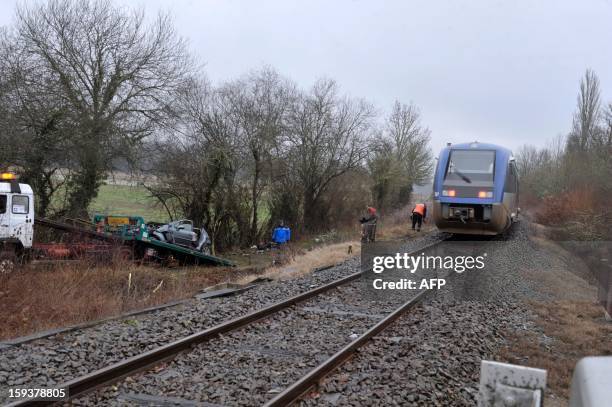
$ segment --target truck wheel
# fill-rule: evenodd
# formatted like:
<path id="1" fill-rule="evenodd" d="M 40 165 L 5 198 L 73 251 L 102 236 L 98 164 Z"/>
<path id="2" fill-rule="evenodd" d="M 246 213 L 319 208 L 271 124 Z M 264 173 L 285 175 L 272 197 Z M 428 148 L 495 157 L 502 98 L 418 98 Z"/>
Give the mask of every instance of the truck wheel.
<path id="1" fill-rule="evenodd" d="M 17 248 L 12 244 L 3 244 L 0 250 L 0 274 L 8 274 L 14 271 L 17 260 Z"/>
<path id="2" fill-rule="evenodd" d="M 15 262 L 11 259 L 4 258 L 0 260 L 0 275 L 7 274 L 9 274 L 13 272 L 15 268 Z"/>

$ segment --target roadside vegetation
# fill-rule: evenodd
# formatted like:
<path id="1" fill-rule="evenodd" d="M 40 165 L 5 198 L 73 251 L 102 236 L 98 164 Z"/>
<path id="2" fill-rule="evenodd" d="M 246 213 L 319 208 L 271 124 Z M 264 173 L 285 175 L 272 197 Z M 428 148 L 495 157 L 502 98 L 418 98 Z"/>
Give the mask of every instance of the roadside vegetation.
<path id="1" fill-rule="evenodd" d="M 584 301 L 567 300 L 547 303 L 536 303 L 530 304 L 536 315 L 535 321 L 543 332 L 543 336 L 528 331 L 522 332 L 518 335 L 509 333 L 505 335 L 509 340 L 508 345 L 500 351 L 499 358 L 507 362 L 546 369 L 548 371 L 547 384 L 548 392 L 545 405 L 558 406 L 567 406 L 570 395 L 570 386 L 573 372 L 577 362 L 582 358 L 588 356 L 612 356 L 612 346 L 609 339 L 612 335 L 612 325 L 603 318 L 600 307 L 592 302 Z"/>
<path id="2" fill-rule="evenodd" d="M 574 115 L 572 128 L 566 136 L 557 137 L 548 147 L 539 149 L 529 146 L 524 146 L 518 151 L 517 160 L 521 177 L 521 206 L 531 214 L 536 222 L 556 228 L 558 240 L 612 240 L 612 231 L 609 226 L 612 222 L 612 210 L 609 202 L 612 196 L 612 102 L 603 103 L 601 95 L 599 80 L 594 71 L 587 70 L 580 84 L 576 110 Z"/>
<path id="3" fill-rule="evenodd" d="M 155 264 L 138 265 L 116 256 L 102 264 L 87 258 L 73 261 L 44 263 L 27 265 L 18 273 L 0 274 L 0 317 L 4 322 L 0 329 L 0 340 L 12 338 L 50 329 L 88 322 L 192 297 L 200 291 L 216 284 L 229 283 L 245 284 L 259 277 L 284 280 L 303 276 L 318 268 L 334 265 L 360 253 L 357 226 L 350 230 L 332 231 L 273 250 L 240 250 L 227 252 L 225 256 L 238 264 L 236 268 L 218 267 L 180 267 L 174 264 L 167 267 Z M 415 235 L 406 224 L 401 229 L 394 222 L 381 225 L 381 233 L 385 239 L 407 239 Z M 405 211 L 397 211 L 392 217 L 401 217 Z"/>
<path id="4" fill-rule="evenodd" d="M 29 265 L 18 273 L 0 276 L 0 308 L 4 323 L 0 332 L 0 339 L 12 338 L 44 330 L 97 320 L 137 309 L 141 309 L 189 297 L 200 289 L 223 281 L 227 270 L 220 268 L 187 268 L 174 271 L 155 266 L 140 266 L 123 262 L 118 262 L 106 265 L 89 264 L 85 261 L 77 261 L 70 264 Z"/>
<path id="5" fill-rule="evenodd" d="M 536 224 L 533 230 L 538 237 L 534 240 L 564 254 L 568 268 L 576 276 L 571 278 L 558 276 L 550 281 L 540 281 L 543 275 L 535 273 L 526 277 L 539 282 L 543 290 L 552 290 L 553 301 L 529 303 L 535 314 L 535 322 L 544 331 L 542 335 L 530 333 L 515 337 L 511 335 L 509 345 L 501 354 L 501 358 L 509 362 L 544 368 L 549 372 L 547 384 L 550 390 L 546 402 L 551 405 L 567 405 L 573 370 L 579 359 L 586 356 L 612 354 L 609 338 L 612 333 L 611 324 L 604 318 L 604 308 L 611 312 L 608 258 L 612 255 L 609 243 L 612 238 L 612 212 L 610 205 L 612 194 L 612 102 L 604 102 L 601 95 L 599 79 L 593 70 L 587 70 L 580 83 L 572 127 L 566 135 L 558 137 L 545 148 L 538 149 L 531 146 L 524 146 L 518 151 L 517 160 L 521 177 L 521 207 Z M 581 298 L 572 298 L 581 294 Z"/>
<path id="6" fill-rule="evenodd" d="M 132 264 L 121 260 L 95 264 L 87 258 L 47 265 L 33 264 L 9 275 L 0 275 L 0 316 L 6 322 L 0 334 L 4 338 L 105 317 L 192 296 L 197 291 L 214 284 L 242 280 L 263 274 L 287 279 L 359 254 L 359 221 L 368 205 L 376 207 L 381 218 L 378 235 L 386 239 L 409 237 L 407 218 L 412 186 L 426 182 L 431 174 L 430 132 L 422 122 L 418 106 L 397 101 L 387 109 L 379 109 L 365 99 L 346 95 L 335 80 L 324 77 L 303 88 L 268 65 L 234 78 L 213 85 L 166 13 L 151 17 L 111 0 L 49 0 L 18 5 L 12 24 L 0 28 L 0 143 L 0 169 L 16 172 L 21 182 L 31 184 L 35 194 L 36 217 L 87 220 L 95 213 L 142 216 L 150 223 L 186 218 L 209 231 L 215 252 L 239 264 L 237 268 L 187 268 Z M 261 252 L 253 248 L 270 239 L 271 229 L 282 222 L 292 229 L 292 243 L 282 249 Z M 68 241 L 72 238 L 39 228 L 34 235 L 39 241 Z"/>
<path id="7" fill-rule="evenodd" d="M 271 228 L 283 222 L 292 228 L 296 237 L 317 234 L 354 224 L 368 204 L 376 206 L 382 214 L 409 203 L 412 185 L 425 182 L 432 172 L 429 131 L 422 123 L 418 107 L 397 101 L 386 115 L 366 100 L 346 95 L 333 79 L 323 78 L 304 88 L 269 66 L 249 71 L 237 78 L 214 84 L 207 80 L 202 64 L 193 57 L 185 40 L 176 33 L 171 19 L 163 13 L 153 18 L 109 0 L 52 0 L 19 5 L 13 23 L 0 31 L 0 141 L 5 147 L 0 152 L 0 165 L 18 171 L 21 181 L 30 184 L 36 193 L 36 216 L 86 218 L 96 211 L 123 209 L 151 220 L 190 219 L 207 230 L 217 251 L 253 245 L 268 237 Z M 110 173 L 119 171 L 140 182 L 136 189 L 103 185 Z M 146 190 L 146 199 L 138 194 Z"/>

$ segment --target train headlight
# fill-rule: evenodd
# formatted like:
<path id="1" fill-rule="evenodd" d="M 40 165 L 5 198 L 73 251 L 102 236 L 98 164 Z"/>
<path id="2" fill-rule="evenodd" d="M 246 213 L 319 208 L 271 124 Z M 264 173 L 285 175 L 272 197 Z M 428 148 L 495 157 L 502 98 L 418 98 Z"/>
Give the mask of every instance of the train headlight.
<path id="1" fill-rule="evenodd" d="M 492 198 L 493 196 L 493 192 L 491 191 L 479 191 L 478 196 L 478 198 Z"/>
<path id="2" fill-rule="evenodd" d="M 454 190 L 443 190 L 442 192 L 442 196 L 455 197 L 456 195 L 456 191 Z"/>

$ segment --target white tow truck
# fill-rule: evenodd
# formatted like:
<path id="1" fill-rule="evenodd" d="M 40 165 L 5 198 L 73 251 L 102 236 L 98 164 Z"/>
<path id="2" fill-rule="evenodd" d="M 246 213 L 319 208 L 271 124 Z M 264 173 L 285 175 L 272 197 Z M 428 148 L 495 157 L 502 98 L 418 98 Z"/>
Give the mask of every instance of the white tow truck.
<path id="1" fill-rule="evenodd" d="M 0 173 L 0 273 L 10 271 L 15 263 L 29 257 L 32 248 L 34 227 L 34 197 L 32 188 L 27 184 L 19 183 L 15 175 L 11 173 Z"/>

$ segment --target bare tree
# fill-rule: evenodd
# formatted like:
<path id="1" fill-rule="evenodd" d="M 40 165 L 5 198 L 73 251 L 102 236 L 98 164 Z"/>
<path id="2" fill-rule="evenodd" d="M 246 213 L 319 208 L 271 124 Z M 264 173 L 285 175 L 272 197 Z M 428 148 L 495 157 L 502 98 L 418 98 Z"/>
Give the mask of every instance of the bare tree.
<path id="1" fill-rule="evenodd" d="M 612 146 L 612 101 L 606 107 L 603 115 L 604 129 L 602 133 L 603 138 L 602 139 L 602 145 L 609 150 Z"/>
<path id="2" fill-rule="evenodd" d="M 537 169 L 542 166 L 542 151 L 531 145 L 523 145 L 518 149 L 516 153 L 517 163 L 517 167 L 519 175 L 522 180 L 533 176 Z"/>
<path id="3" fill-rule="evenodd" d="M 381 208 L 390 207 L 401 207 L 409 202 L 414 184 L 421 184 L 429 180 L 433 166 L 432 154 L 429 148 L 430 132 L 427 128 L 423 128 L 420 122 L 420 114 L 416 106 L 403 104 L 396 100 L 390 114 L 385 121 L 382 133 L 374 143 L 368 165 L 373 181 L 373 188 L 377 203 Z"/>
<path id="4" fill-rule="evenodd" d="M 152 133 L 158 123 L 165 118 L 171 107 L 172 95 L 183 82 L 185 75 L 191 66 L 184 42 L 175 32 L 168 16 L 160 15 L 151 25 L 145 25 L 143 12 L 130 12 L 105 0 L 51 0 L 45 4 L 18 6 L 14 40 L 40 70 L 29 72 L 32 81 L 43 72 L 40 79 L 54 84 L 52 91 L 57 92 L 55 96 L 66 108 L 73 127 L 71 157 L 76 174 L 69 180 L 69 211 L 84 212 L 92 199 L 96 196 L 99 185 L 114 158 L 125 155 L 144 138 Z"/>
<path id="5" fill-rule="evenodd" d="M 527 145 L 522 146 L 517 150 L 516 157 L 517 166 L 523 190 L 528 194 L 534 195 L 526 198 L 540 198 L 552 194 L 559 194 L 564 188 L 567 182 L 567 178 L 564 174 L 567 170 L 566 148 L 567 141 L 565 136 L 558 136 L 548 143 L 546 147 L 542 148 L 537 148 L 533 146 Z"/>
<path id="6" fill-rule="evenodd" d="M 574 115 L 572 131 L 568 140 L 568 145 L 571 150 L 585 151 L 591 144 L 598 135 L 597 133 L 601 130 L 599 126 L 601 115 L 600 86 L 598 77 L 593 70 L 587 69 L 580 83 L 580 91 L 577 100 L 577 110 Z"/>
<path id="7" fill-rule="evenodd" d="M 422 184 L 428 180 L 431 175 L 433 164 L 432 155 L 429 148 L 430 136 L 430 130 L 422 127 L 420 123 L 420 114 L 417 108 L 413 104 L 407 105 L 396 101 L 387 122 L 386 126 L 388 135 L 395 143 L 396 158 L 404 171 L 404 180 L 405 184 L 400 192 L 400 200 L 408 202 L 412 190 L 413 184 Z"/>
<path id="8" fill-rule="evenodd" d="M 259 220 L 259 212 L 261 208 L 261 197 L 271 178 L 272 172 L 273 154 L 284 127 L 284 121 L 289 105 L 294 97 L 295 87 L 291 82 L 283 78 L 273 69 L 267 67 L 259 71 L 252 72 L 244 78 L 225 85 L 221 92 L 225 95 L 229 108 L 230 117 L 236 124 L 240 141 L 237 146 L 242 152 L 243 162 L 250 185 L 250 195 L 251 213 L 249 237 L 250 243 L 257 243 L 261 234 L 261 227 L 265 224 Z"/>
<path id="9" fill-rule="evenodd" d="M 396 158 L 395 151 L 395 146 L 391 140 L 380 137 L 371 144 L 371 153 L 367 161 L 367 165 L 372 182 L 372 189 L 374 201 L 377 207 L 384 209 L 392 207 L 396 204 L 397 191 L 399 191 L 401 180 L 405 178 L 402 176 L 403 172 L 399 162 Z"/>
<path id="10" fill-rule="evenodd" d="M 239 162 L 237 151 L 237 129 L 230 118 L 230 113 L 225 104 L 222 96 L 206 82 L 201 80 L 191 80 L 181 93 L 175 104 L 176 119 L 160 139 L 152 144 L 149 155 L 164 165 L 154 165 L 145 171 L 152 172 L 156 176 L 153 182 L 146 185 L 151 194 L 161 203 L 171 217 L 186 216 L 199 226 L 204 226 L 209 232 L 215 245 L 218 241 L 217 237 L 224 223 L 231 220 L 239 226 L 238 234 L 245 233 L 240 226 L 246 223 L 244 212 L 237 209 L 236 202 L 242 201 L 235 196 L 234 184 Z"/>
<path id="11" fill-rule="evenodd" d="M 320 213 L 320 200 L 332 181 L 338 177 L 362 164 L 367 155 L 366 137 L 371 128 L 374 112 L 372 107 L 365 101 L 339 97 L 336 82 L 329 80 L 319 80 L 307 94 L 303 94 L 295 104 L 289 116 L 288 131 L 286 138 L 286 144 L 289 151 L 288 158 L 292 173 L 300 181 L 303 197 L 303 212 L 304 224 L 307 229 L 314 230 L 324 223 L 325 214 Z"/>
<path id="12" fill-rule="evenodd" d="M 0 75 L 2 83 L 0 85 L 0 136 L 3 140 L 3 153 L 2 162 L 6 165 L 12 165 L 16 167 L 22 181 L 31 185 L 37 197 L 36 204 L 37 213 L 41 216 L 45 216 L 50 208 L 54 195 L 64 183 L 68 158 L 66 153 L 69 149 L 68 127 L 72 124 L 67 119 L 67 108 L 58 97 L 53 81 L 47 76 L 48 72 L 41 68 L 22 48 L 18 47 L 13 37 L 5 30 L 0 36 Z"/>

